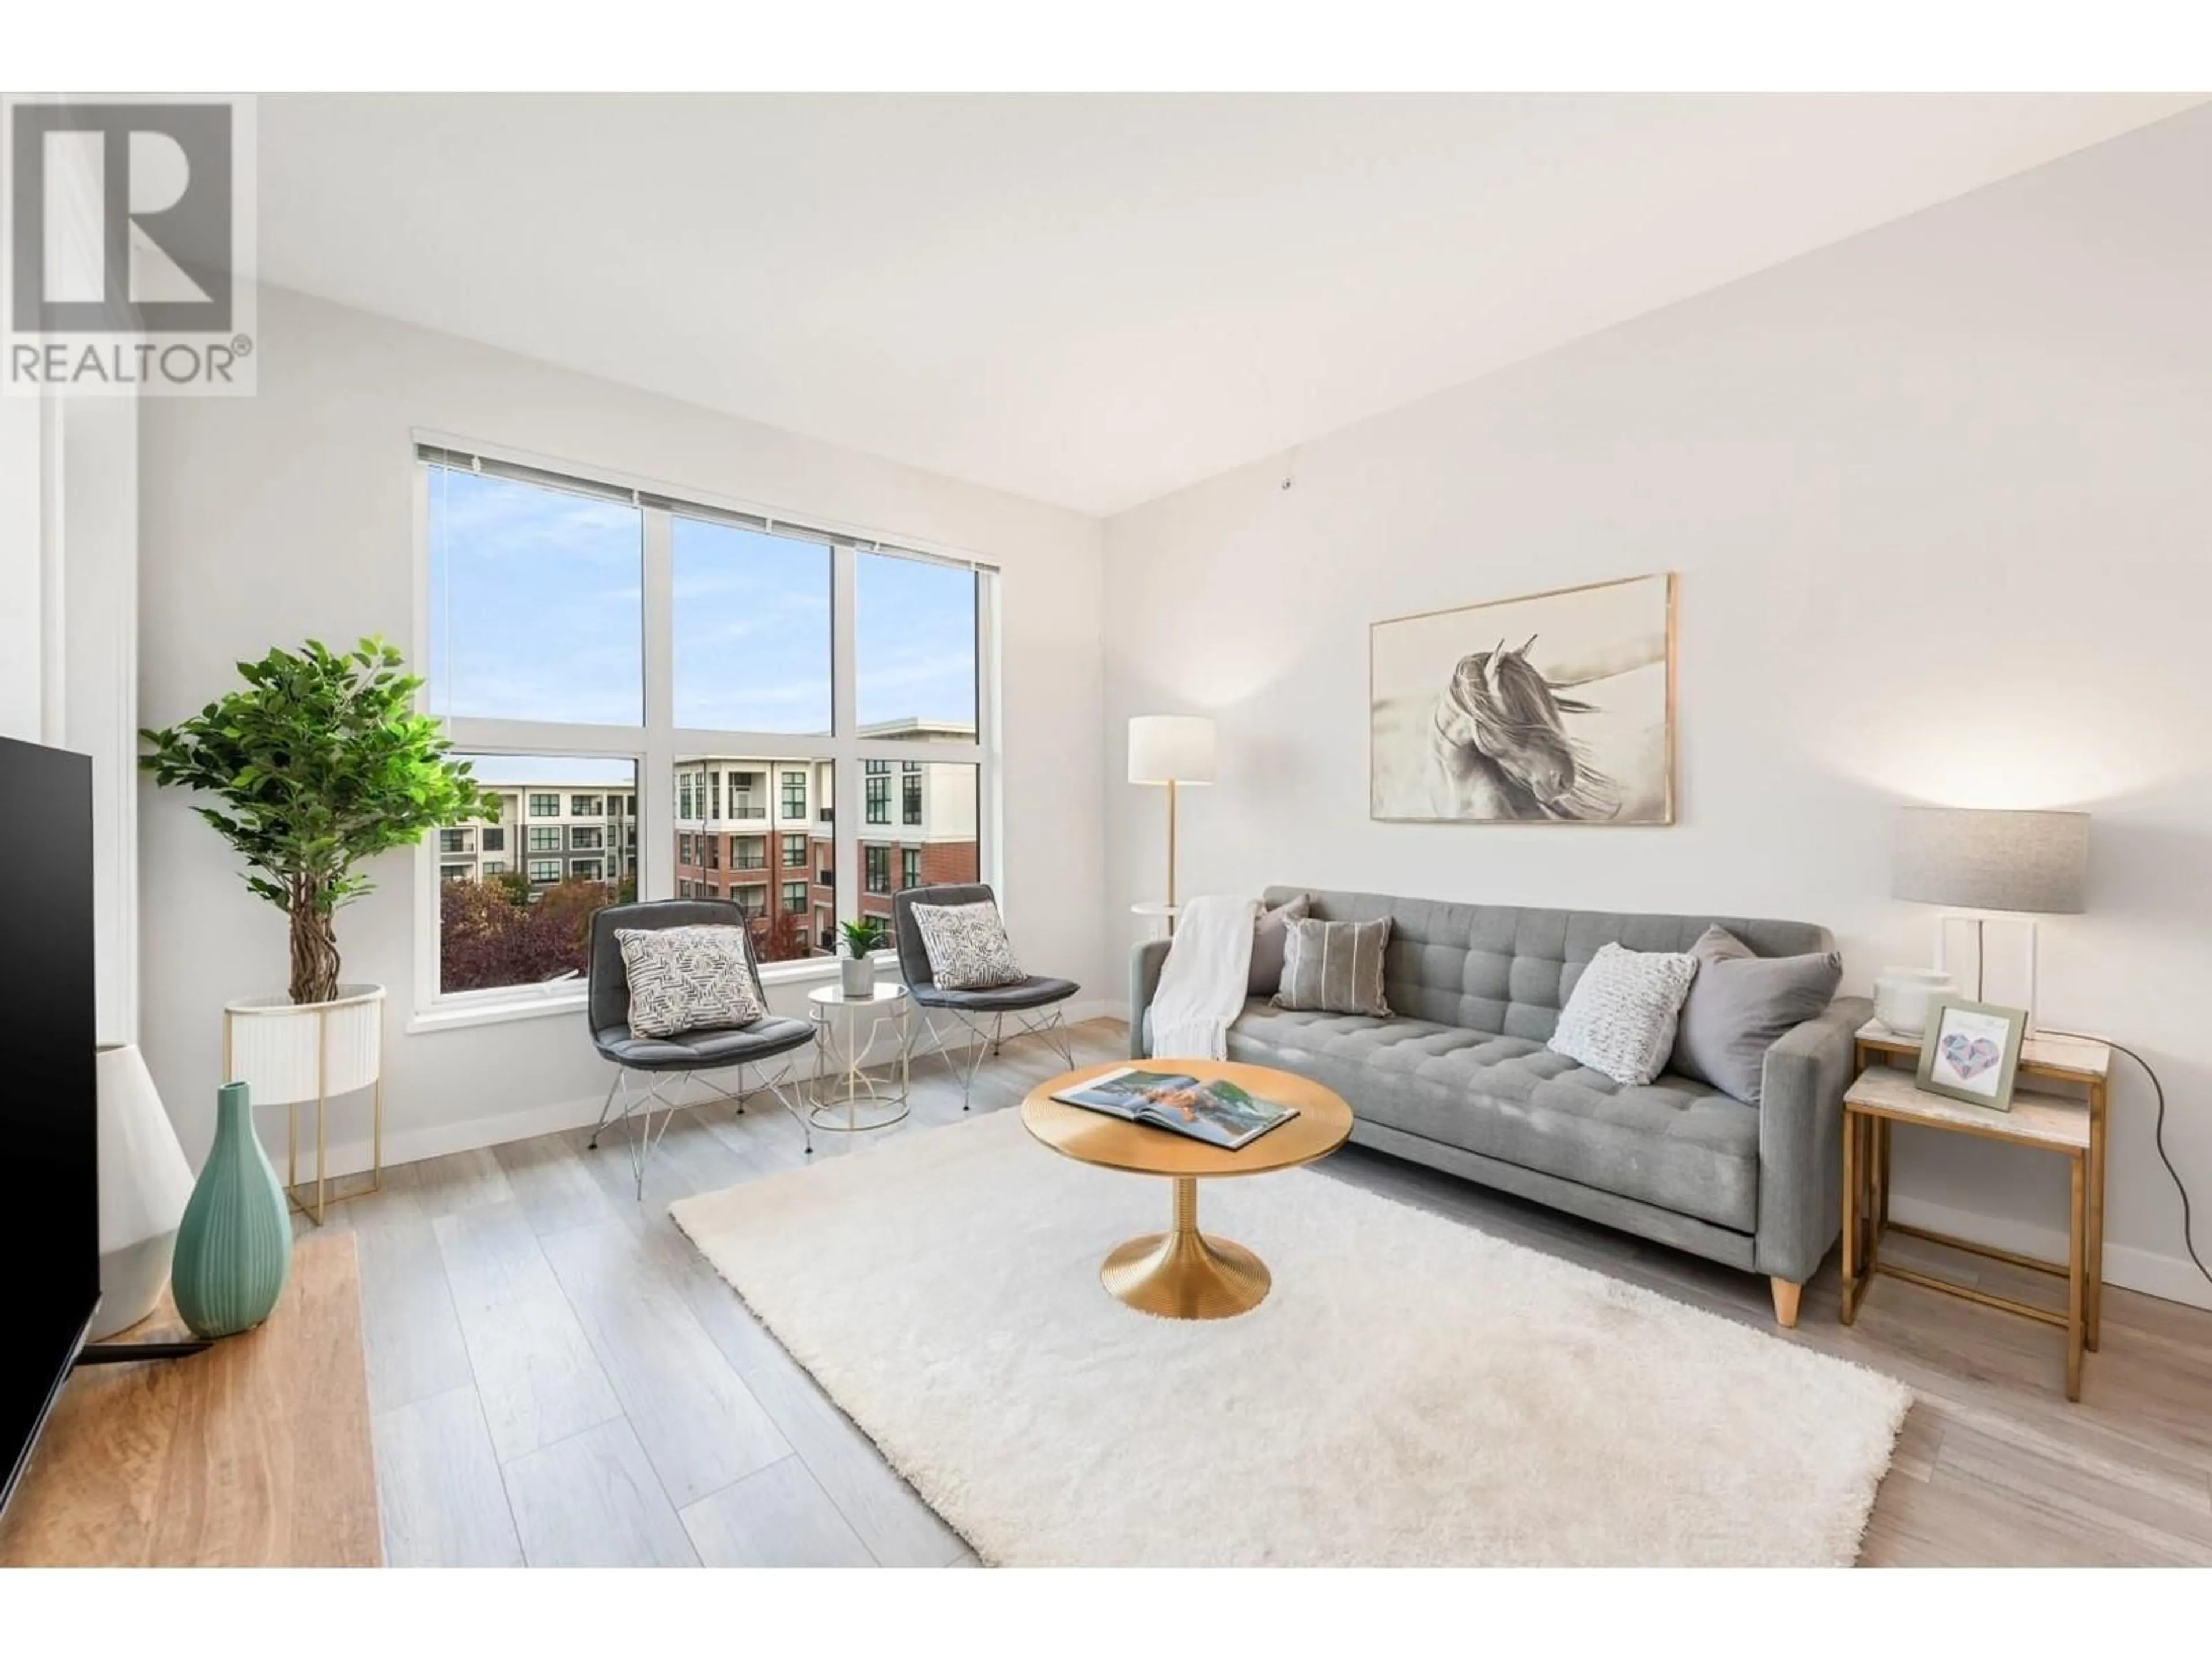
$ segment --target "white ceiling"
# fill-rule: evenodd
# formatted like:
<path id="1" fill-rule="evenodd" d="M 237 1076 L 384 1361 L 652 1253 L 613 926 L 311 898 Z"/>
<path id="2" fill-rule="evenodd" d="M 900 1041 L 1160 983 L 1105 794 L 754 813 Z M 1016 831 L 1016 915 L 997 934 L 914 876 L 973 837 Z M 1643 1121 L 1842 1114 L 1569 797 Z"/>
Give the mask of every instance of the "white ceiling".
<path id="1" fill-rule="evenodd" d="M 685 96 L 271 96 L 262 100 L 260 244 L 264 279 L 922 467 L 1091 513 L 1111 513 L 2174 112 L 2195 95 L 773 95 Z"/>

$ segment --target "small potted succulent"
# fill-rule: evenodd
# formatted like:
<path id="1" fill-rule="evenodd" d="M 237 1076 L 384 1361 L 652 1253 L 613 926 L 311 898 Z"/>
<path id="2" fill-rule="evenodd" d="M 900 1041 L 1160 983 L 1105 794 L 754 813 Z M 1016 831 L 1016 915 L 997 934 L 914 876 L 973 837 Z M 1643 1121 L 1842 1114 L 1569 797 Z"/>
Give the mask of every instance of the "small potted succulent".
<path id="1" fill-rule="evenodd" d="M 884 946 L 887 933 L 880 918 L 864 916 L 838 925 L 846 953 L 840 962 L 842 988 L 847 999 L 871 998 L 875 988 L 873 952 Z"/>

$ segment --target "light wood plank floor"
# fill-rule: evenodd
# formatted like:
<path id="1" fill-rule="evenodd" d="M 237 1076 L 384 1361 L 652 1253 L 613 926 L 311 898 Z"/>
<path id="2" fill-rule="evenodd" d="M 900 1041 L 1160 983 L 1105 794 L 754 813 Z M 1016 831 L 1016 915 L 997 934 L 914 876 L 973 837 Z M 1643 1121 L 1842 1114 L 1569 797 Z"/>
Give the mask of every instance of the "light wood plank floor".
<path id="1" fill-rule="evenodd" d="M 751 1316 L 665 1217 L 669 1201 L 803 1164 L 797 1126 L 764 1096 L 743 1118 L 720 1106 L 681 1113 L 650 1162 L 641 1206 L 618 1137 L 588 1152 L 579 1131 L 394 1169 L 384 1194 L 331 1208 L 331 1224 L 356 1233 L 386 1558 L 392 1565 L 617 1564 L 975 1565 L 975 1559 Z M 1834 1261 L 1806 1291 L 1796 1340 L 1899 1376 L 1918 1395 L 1878 1501 L 1862 1558 L 1869 1565 L 2212 1563 L 2212 1313 L 2109 1290 L 2101 1352 L 2088 1357 L 2081 1404 L 2063 1401 L 2059 1340 L 2046 1328 L 1885 1279 L 1853 1328 L 1840 1327 Z M 1765 1282 L 1386 1157 L 1349 1147 L 1320 1167 L 1338 1177 L 1761 1328 L 1773 1328 Z M 974 1109 L 1006 1109 L 1059 1063 L 1031 1040 L 983 1066 Z M 910 1135 L 960 1117 L 958 1090 L 935 1060 L 918 1066 Z M 2052 1281 L 1953 1255 L 1941 1269 L 2024 1297 L 2047 1297 Z M 1126 1052 L 1122 1027 L 1103 1020 L 1077 1029 L 1079 1061 L 1112 1060 Z M 817 1134 L 817 1160 L 848 1154 L 843 1137 Z"/>

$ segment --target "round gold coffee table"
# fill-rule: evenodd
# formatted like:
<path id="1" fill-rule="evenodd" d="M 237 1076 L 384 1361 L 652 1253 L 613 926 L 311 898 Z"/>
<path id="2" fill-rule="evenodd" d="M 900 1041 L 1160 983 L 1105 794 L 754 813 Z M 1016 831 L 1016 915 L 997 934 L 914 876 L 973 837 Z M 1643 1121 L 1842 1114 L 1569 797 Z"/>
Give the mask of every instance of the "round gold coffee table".
<path id="1" fill-rule="evenodd" d="M 1183 1319 L 1218 1319 L 1246 1312 L 1266 1298 L 1272 1282 L 1268 1268 L 1254 1253 L 1237 1243 L 1198 1231 L 1197 1188 L 1200 1179 L 1262 1174 L 1311 1163 L 1334 1151 L 1348 1136 L 1353 1119 L 1344 1100 L 1325 1087 L 1293 1073 L 1234 1062 L 1165 1060 L 1097 1065 L 1062 1074 L 1037 1085 L 1022 1102 L 1022 1121 L 1035 1138 L 1064 1156 L 1101 1167 L 1165 1177 L 1173 1182 L 1171 1230 L 1125 1242 L 1107 1255 L 1099 1273 L 1106 1290 L 1130 1306 L 1159 1316 Z M 1234 1083 L 1262 1099 L 1295 1109 L 1297 1115 L 1233 1152 L 1162 1129 L 1060 1103 L 1052 1096 L 1129 1066 Z"/>

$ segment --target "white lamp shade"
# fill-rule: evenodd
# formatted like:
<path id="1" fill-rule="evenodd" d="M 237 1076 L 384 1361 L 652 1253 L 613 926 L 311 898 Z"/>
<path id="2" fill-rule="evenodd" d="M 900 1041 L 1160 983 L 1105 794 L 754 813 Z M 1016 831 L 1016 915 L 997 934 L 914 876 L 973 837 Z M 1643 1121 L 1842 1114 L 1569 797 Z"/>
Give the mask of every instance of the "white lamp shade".
<path id="1" fill-rule="evenodd" d="M 1212 783 L 1215 775 L 1215 726 L 1211 718 L 1181 715 L 1133 716 L 1129 721 L 1128 778 L 1132 783 Z"/>
<path id="2" fill-rule="evenodd" d="M 128 1045 L 96 1050 L 99 1243 L 101 1302 L 88 1334 L 94 1341 L 109 1337 L 144 1318 L 152 1310 L 168 1279 L 173 1242 L 193 1186 L 193 1176 L 139 1050 Z"/>
<path id="3" fill-rule="evenodd" d="M 332 1098 L 368 1086 L 377 1079 L 380 1067 L 385 988 L 376 985 L 341 985 L 333 1001 L 298 1006 L 280 995 L 229 1003 L 226 1010 L 230 1080 L 246 1083 L 252 1106 L 260 1107 Z"/>
<path id="4" fill-rule="evenodd" d="M 1970 910 L 2051 914 L 2079 914 L 2085 907 L 2090 815 L 2075 811 L 1977 810 L 1908 806 L 1898 811 L 1893 868 L 1893 896 Z"/>

